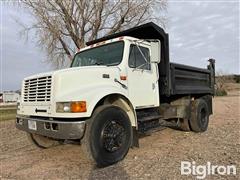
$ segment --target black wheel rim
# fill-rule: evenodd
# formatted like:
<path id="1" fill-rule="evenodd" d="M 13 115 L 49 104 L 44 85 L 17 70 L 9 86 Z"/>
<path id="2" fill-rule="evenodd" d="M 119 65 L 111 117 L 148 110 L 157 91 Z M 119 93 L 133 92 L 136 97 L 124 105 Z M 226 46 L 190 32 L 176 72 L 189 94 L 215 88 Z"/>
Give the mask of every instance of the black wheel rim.
<path id="1" fill-rule="evenodd" d="M 207 114 L 205 109 L 203 108 L 202 107 L 200 114 L 201 117 L 200 118 L 202 124 L 204 125 L 207 121 Z"/>
<path id="2" fill-rule="evenodd" d="M 125 131 L 124 126 L 113 120 L 107 122 L 102 130 L 101 135 L 101 140 L 100 140 L 102 145 L 106 151 L 110 152 L 114 152 L 118 150 L 122 147 L 126 140 L 126 135 Z"/>

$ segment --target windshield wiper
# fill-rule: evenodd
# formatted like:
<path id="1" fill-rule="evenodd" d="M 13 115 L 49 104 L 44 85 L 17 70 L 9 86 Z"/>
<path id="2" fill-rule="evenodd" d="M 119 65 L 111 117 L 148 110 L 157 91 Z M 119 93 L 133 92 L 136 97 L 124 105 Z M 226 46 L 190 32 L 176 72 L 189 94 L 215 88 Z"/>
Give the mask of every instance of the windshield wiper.
<path id="1" fill-rule="evenodd" d="M 120 62 L 116 62 L 114 63 L 106 64 L 106 66 L 112 66 L 120 64 L 118 63 Z"/>
<path id="2" fill-rule="evenodd" d="M 92 64 L 94 65 L 104 65 L 103 61 L 98 61 L 94 63 Z"/>

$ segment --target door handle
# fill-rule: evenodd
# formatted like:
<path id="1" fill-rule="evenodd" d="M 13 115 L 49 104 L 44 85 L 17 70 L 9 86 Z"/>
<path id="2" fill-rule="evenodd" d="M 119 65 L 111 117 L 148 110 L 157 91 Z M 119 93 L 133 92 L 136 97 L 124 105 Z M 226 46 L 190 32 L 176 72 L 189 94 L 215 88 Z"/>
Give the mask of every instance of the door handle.
<path id="1" fill-rule="evenodd" d="M 152 89 L 154 90 L 156 86 L 155 83 L 152 83 Z"/>

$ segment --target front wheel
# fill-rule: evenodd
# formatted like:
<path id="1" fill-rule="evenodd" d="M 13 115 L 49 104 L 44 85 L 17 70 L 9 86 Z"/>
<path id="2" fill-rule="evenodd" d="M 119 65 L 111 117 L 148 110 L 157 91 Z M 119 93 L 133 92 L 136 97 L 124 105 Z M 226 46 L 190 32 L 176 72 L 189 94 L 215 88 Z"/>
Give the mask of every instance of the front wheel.
<path id="1" fill-rule="evenodd" d="M 84 151 L 90 159 L 93 159 L 99 167 L 107 166 L 115 163 L 123 159 L 126 155 L 128 151 L 131 144 L 132 136 L 132 130 L 130 121 L 128 115 L 120 108 L 116 106 L 109 105 L 105 105 L 100 107 L 95 110 L 93 115 L 88 121 L 87 119 L 87 124 L 86 128 L 85 135 L 82 141 L 82 146 Z"/>

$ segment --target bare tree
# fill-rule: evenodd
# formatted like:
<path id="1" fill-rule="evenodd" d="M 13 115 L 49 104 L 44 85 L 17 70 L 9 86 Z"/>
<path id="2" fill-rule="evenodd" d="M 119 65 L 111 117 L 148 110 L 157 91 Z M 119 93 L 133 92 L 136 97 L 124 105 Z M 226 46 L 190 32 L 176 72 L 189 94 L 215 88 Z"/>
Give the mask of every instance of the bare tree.
<path id="1" fill-rule="evenodd" d="M 29 31 L 34 30 L 39 40 L 38 44 L 47 50 L 48 58 L 52 63 L 60 67 L 65 63 L 68 56 L 71 59 L 76 50 L 84 47 L 86 42 L 109 34 L 115 33 L 126 28 L 133 27 L 148 21 L 156 21 L 162 25 L 164 25 L 164 17 L 159 12 L 166 10 L 167 4 L 167 0 L 43 0 L 26 0 L 19 3 L 21 4 L 30 11 L 33 16 L 35 21 L 31 26 L 25 25 L 24 31 L 27 35 Z M 156 13 L 157 9 L 158 13 Z"/>

